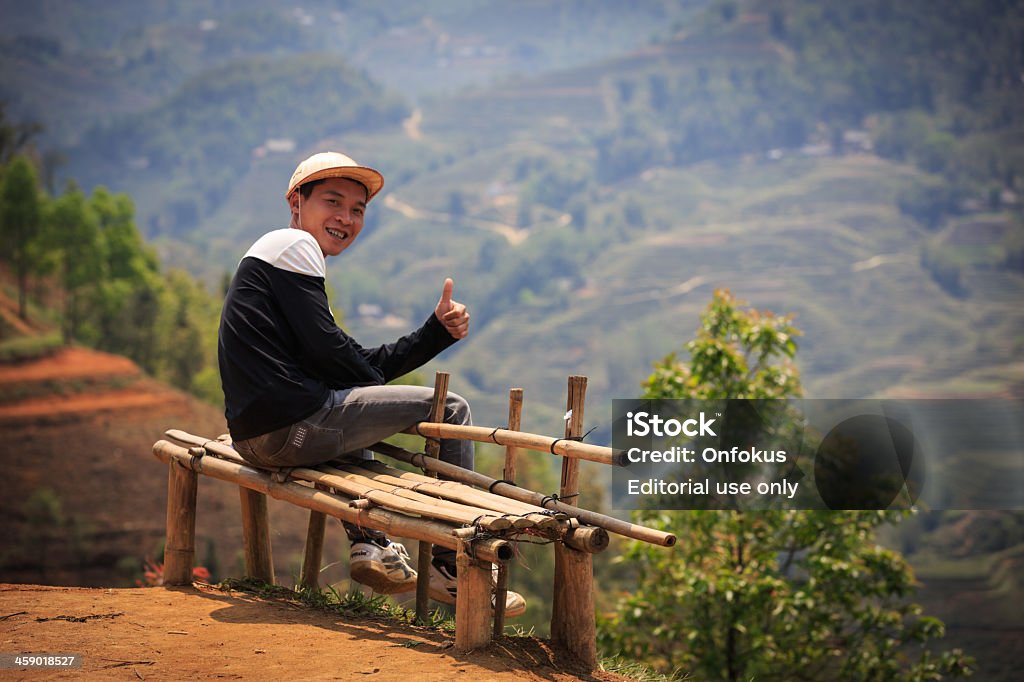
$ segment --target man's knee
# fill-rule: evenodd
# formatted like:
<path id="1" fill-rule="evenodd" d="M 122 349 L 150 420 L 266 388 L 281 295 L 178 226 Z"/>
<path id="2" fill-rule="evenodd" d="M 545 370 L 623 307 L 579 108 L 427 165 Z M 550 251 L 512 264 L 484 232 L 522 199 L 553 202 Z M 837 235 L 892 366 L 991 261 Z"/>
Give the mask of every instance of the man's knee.
<path id="1" fill-rule="evenodd" d="M 446 421 L 453 424 L 468 425 L 472 424 L 471 410 L 468 402 L 461 395 L 454 393 L 449 393 L 446 402 Z"/>

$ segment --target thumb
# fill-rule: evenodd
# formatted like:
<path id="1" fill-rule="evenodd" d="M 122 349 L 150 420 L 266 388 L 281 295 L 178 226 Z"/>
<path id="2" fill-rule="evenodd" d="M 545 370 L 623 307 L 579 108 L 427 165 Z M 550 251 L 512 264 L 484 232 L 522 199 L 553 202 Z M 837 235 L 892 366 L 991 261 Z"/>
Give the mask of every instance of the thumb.
<path id="1" fill-rule="evenodd" d="M 454 281 L 450 278 L 446 278 L 443 288 L 442 294 L 438 306 L 445 310 L 449 309 L 451 306 L 451 299 Z"/>

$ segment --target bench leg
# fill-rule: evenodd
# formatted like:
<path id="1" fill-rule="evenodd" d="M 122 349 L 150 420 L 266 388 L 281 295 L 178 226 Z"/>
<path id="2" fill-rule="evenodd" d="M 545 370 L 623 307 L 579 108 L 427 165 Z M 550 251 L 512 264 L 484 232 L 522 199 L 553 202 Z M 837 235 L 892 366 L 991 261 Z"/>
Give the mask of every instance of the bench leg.
<path id="1" fill-rule="evenodd" d="M 195 531 L 197 486 L 198 474 L 172 458 L 169 464 L 168 491 L 163 579 L 165 585 L 188 585 L 192 583 L 195 549 Z"/>
<path id="2" fill-rule="evenodd" d="M 325 514 L 314 511 L 310 511 L 300 585 L 305 588 L 315 590 L 319 587 L 318 580 L 322 558 L 326 518 Z"/>
<path id="3" fill-rule="evenodd" d="M 460 543 L 457 554 L 458 589 L 456 603 L 456 633 L 455 650 L 464 652 L 486 645 L 491 641 L 490 617 L 491 613 L 491 564 L 487 562 L 474 562 L 466 550 L 466 543 Z"/>
<path id="4" fill-rule="evenodd" d="M 300 580 L 300 586 L 307 589 L 315 590 L 319 589 L 319 576 L 322 559 L 326 520 L 326 515 L 320 512 L 310 511 L 304 555 Z M 314 487 L 319 490 L 330 492 L 330 488 L 317 482 Z"/>
<path id="5" fill-rule="evenodd" d="M 592 669 L 597 666 L 595 610 L 593 591 L 593 574 L 592 555 L 556 543 L 552 615 L 551 622 L 551 640 L 563 647 Z"/>
<path id="6" fill-rule="evenodd" d="M 247 575 L 270 584 L 275 582 L 270 539 L 266 496 L 261 493 L 239 486 L 240 496 L 245 554 L 246 568 Z"/>

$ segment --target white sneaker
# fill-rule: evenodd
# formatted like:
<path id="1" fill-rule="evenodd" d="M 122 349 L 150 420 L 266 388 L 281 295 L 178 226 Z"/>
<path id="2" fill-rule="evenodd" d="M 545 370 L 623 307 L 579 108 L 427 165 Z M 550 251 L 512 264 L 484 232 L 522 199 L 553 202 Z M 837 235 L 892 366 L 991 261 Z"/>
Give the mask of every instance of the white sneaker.
<path id="1" fill-rule="evenodd" d="M 368 586 L 375 592 L 382 594 L 393 594 L 415 590 L 417 574 L 410 564 L 410 557 L 405 547 L 401 544 L 388 540 L 385 547 L 372 542 L 359 542 L 352 545 L 350 555 L 350 575 L 353 580 Z"/>
<path id="2" fill-rule="evenodd" d="M 430 565 L 429 584 L 429 593 L 431 598 L 444 604 L 455 605 L 457 597 L 457 578 L 447 563 L 432 561 Z M 505 616 L 509 618 L 514 618 L 523 614 L 526 609 L 525 599 L 518 593 L 508 590 L 506 594 Z M 497 579 L 497 567 L 493 567 L 492 572 L 492 592 L 491 605 L 493 610 L 495 606 L 495 591 Z"/>

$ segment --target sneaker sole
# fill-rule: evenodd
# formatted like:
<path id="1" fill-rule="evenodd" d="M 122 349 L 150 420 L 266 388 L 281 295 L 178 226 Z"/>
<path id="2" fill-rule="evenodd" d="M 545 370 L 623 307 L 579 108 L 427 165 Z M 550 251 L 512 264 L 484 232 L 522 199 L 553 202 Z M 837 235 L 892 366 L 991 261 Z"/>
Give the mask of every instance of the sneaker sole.
<path id="1" fill-rule="evenodd" d="M 374 561 L 361 561 L 351 565 L 350 574 L 351 579 L 370 588 L 375 592 L 381 594 L 395 594 L 415 590 L 417 578 L 415 574 L 403 581 L 397 582 L 389 578 L 385 567 L 383 563 Z"/>
<path id="2" fill-rule="evenodd" d="M 438 602 L 452 606 L 456 605 L 456 598 L 451 595 L 445 590 L 439 590 L 432 587 L 429 592 L 430 598 Z M 518 606 L 518 608 L 506 606 L 505 615 L 506 618 L 515 618 L 524 614 L 526 610 L 525 604 Z M 494 611 L 493 604 L 493 595 L 492 598 L 492 615 Z"/>

